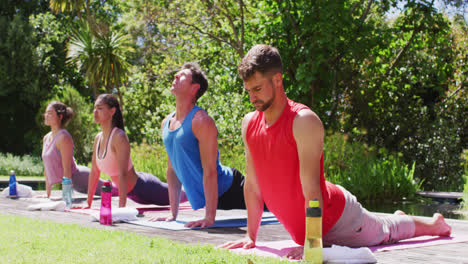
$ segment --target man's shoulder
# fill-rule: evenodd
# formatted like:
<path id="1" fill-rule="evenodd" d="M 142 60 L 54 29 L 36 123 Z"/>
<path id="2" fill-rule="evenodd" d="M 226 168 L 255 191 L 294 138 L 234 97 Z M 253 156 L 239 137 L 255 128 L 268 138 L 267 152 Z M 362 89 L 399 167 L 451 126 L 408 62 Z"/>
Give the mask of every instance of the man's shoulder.
<path id="1" fill-rule="evenodd" d="M 210 122 L 214 122 L 214 120 L 204 109 L 200 108 L 195 112 L 195 113 L 192 119 L 192 125 L 194 122 L 197 123 L 204 124 Z"/>
<path id="2" fill-rule="evenodd" d="M 197 138 L 208 133 L 212 133 L 217 135 L 217 128 L 214 119 L 204 110 L 200 108 L 194 115 L 191 121 L 192 131 Z"/>
<path id="3" fill-rule="evenodd" d="M 321 125 L 321 121 L 317 114 L 310 109 L 309 108 L 305 108 L 298 111 L 294 119 L 294 123 L 320 123 Z"/>
<path id="4" fill-rule="evenodd" d="M 299 111 L 297 113 L 294 119 L 293 124 L 293 133 L 297 133 L 303 131 L 307 133 L 310 133 L 310 131 L 323 131 L 323 125 L 320 119 L 317 114 L 310 109 L 306 108 Z"/>
<path id="5" fill-rule="evenodd" d="M 256 111 L 252 111 L 254 112 L 250 112 L 248 113 L 243 117 L 242 124 L 243 127 L 248 125 L 250 121 L 256 113 Z"/>

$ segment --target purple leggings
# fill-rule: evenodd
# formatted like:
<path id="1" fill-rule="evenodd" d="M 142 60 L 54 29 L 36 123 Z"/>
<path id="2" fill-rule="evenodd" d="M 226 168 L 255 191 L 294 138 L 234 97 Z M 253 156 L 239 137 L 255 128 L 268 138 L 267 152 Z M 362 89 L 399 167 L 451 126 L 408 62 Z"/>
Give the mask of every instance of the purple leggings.
<path id="1" fill-rule="evenodd" d="M 138 177 L 137 182 L 133 189 L 128 193 L 128 197 L 134 201 L 141 204 L 169 205 L 168 185 L 160 180 L 155 176 L 149 173 L 141 172 L 137 172 Z M 81 193 L 87 193 L 88 187 L 88 180 L 90 172 L 90 169 L 84 166 L 77 165 L 77 171 L 72 176 L 73 189 Z M 102 186 L 104 181 L 100 178 L 94 194 L 100 195 Z M 113 183 L 112 196 L 118 196 L 118 189 Z M 181 201 L 186 201 L 187 199 L 184 191 L 182 189 L 181 197 Z"/>
<path id="2" fill-rule="evenodd" d="M 138 203 L 143 204 L 169 205 L 169 196 L 168 187 L 167 183 L 162 182 L 155 176 L 149 173 L 141 172 L 137 172 L 138 177 L 137 182 L 133 189 L 129 192 L 127 197 Z"/>
<path id="3" fill-rule="evenodd" d="M 72 182 L 74 190 L 81 193 L 87 193 L 88 187 L 88 180 L 90 172 L 89 168 L 85 166 L 77 165 L 77 170 L 72 176 Z M 100 179 L 99 180 L 95 193 L 95 195 L 100 195 L 102 186 L 104 181 Z"/>

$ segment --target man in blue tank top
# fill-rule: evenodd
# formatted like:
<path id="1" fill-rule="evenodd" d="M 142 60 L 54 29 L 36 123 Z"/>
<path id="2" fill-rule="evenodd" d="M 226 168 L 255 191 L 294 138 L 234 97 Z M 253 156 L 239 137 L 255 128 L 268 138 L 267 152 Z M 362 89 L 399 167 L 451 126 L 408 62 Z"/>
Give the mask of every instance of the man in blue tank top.
<path id="1" fill-rule="evenodd" d="M 195 105 L 197 100 L 204 94 L 208 87 L 207 78 L 196 63 L 185 63 L 180 71 L 175 74 L 171 90 L 176 102 L 176 111 L 167 116 L 162 124 L 162 131 L 163 141 L 168 155 L 167 180 L 169 191 L 171 215 L 165 218 L 157 218 L 157 220 L 171 221 L 176 219 L 178 213 L 180 192 L 182 185 L 192 208 L 196 210 L 205 207 L 206 211 L 204 219 L 190 222 L 185 225 L 189 227 L 207 227 L 214 224 L 217 209 L 245 209 L 243 190 L 244 177 L 238 170 L 222 165 L 219 160 L 218 141 L 217 142 L 218 131 L 213 119 L 202 109 Z"/>

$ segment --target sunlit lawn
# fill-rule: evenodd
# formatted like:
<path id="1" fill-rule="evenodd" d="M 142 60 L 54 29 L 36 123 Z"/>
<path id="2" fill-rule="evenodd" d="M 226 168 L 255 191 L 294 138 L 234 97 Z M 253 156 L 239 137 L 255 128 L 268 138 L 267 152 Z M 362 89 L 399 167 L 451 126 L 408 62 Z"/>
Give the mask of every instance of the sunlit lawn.
<path id="1" fill-rule="evenodd" d="M 282 263 L 279 259 L 237 255 L 225 250 L 219 250 L 207 245 L 185 244 L 173 242 L 165 238 L 151 237 L 120 231 L 112 231 L 82 227 L 72 224 L 63 224 L 21 217 L 0 214 L 0 263 L 108 263 L 112 264 L 121 263 L 250 263 Z"/>

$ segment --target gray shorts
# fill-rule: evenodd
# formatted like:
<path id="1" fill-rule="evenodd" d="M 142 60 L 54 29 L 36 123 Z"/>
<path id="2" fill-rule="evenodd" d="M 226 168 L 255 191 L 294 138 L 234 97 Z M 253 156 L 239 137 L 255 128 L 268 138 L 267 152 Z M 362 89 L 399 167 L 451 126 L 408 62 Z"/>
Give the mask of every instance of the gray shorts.
<path id="1" fill-rule="evenodd" d="M 391 215 L 381 216 L 371 213 L 361 206 L 355 196 L 341 186 L 337 185 L 343 191 L 345 198 L 345 205 L 343 213 L 337 222 L 323 238 L 324 245 L 333 245 L 331 244 L 353 247 L 373 246 L 381 244 L 391 244 L 400 240 L 413 237 L 415 232 L 415 225 L 411 217 L 406 215 Z"/>

